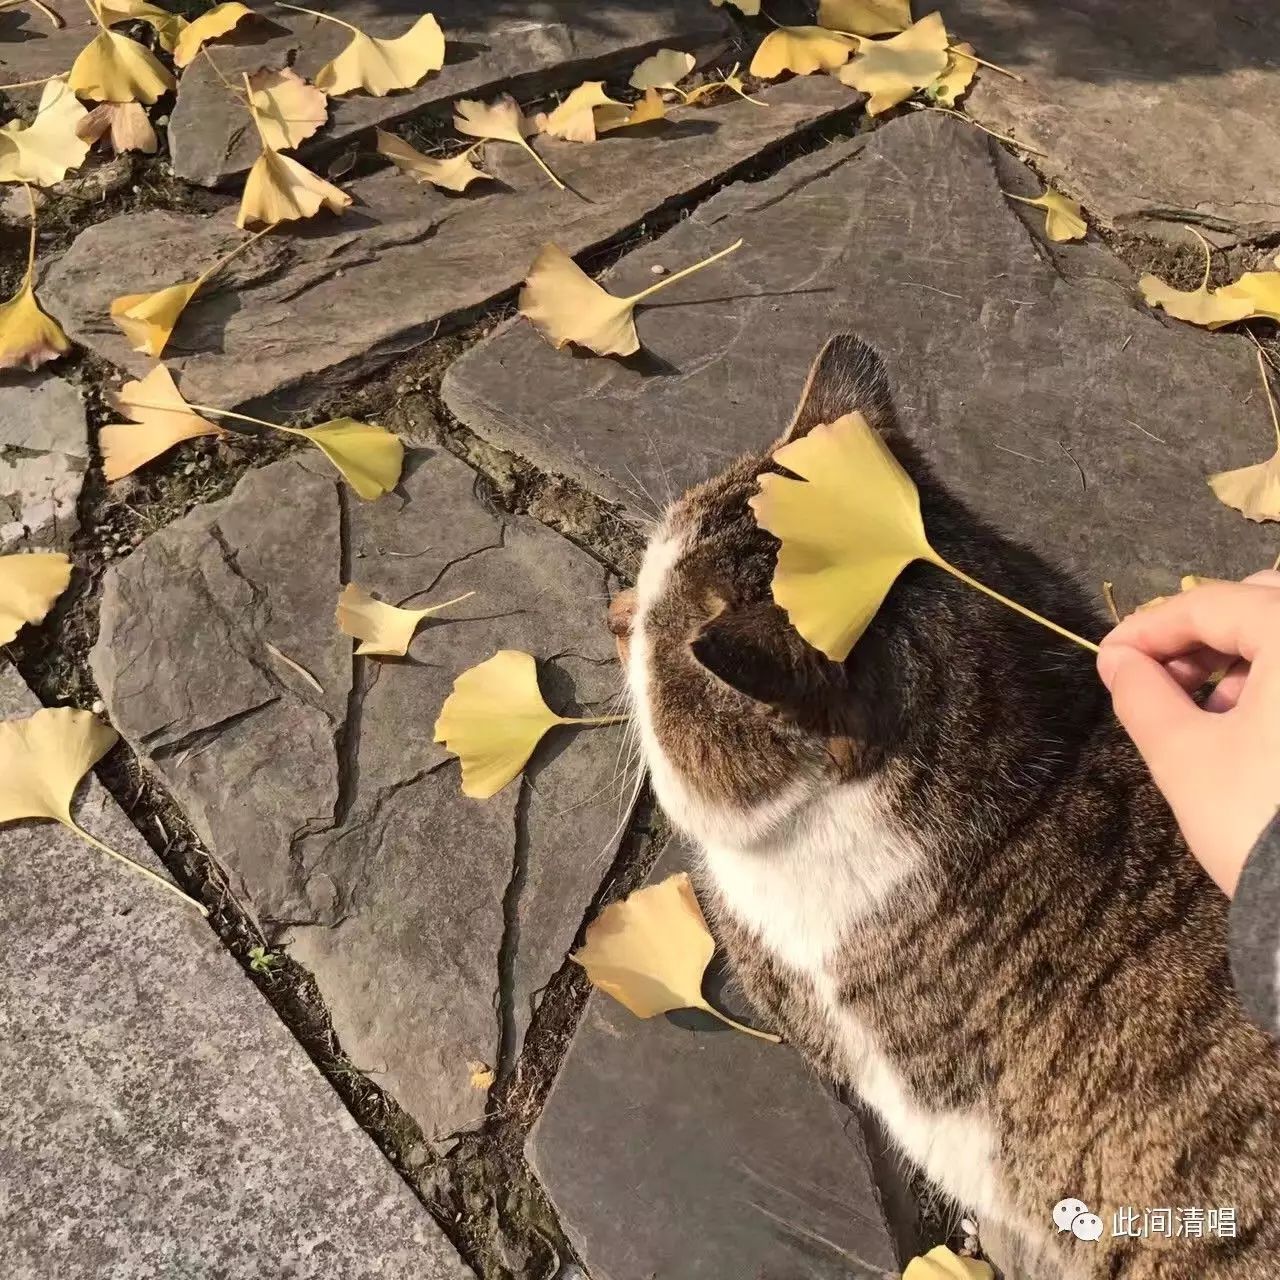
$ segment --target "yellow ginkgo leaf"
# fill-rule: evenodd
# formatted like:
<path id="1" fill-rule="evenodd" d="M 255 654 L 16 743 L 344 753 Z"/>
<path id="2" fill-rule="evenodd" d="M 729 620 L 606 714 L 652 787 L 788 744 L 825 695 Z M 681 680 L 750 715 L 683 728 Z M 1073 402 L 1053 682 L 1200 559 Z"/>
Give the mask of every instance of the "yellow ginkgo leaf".
<path id="1" fill-rule="evenodd" d="M 902 1280 L 994 1280 L 994 1271 L 990 1264 L 984 1261 L 959 1256 L 945 1245 L 933 1247 L 927 1254 L 911 1259 L 903 1273 Z"/>
<path id="2" fill-rule="evenodd" d="M 352 33 L 351 40 L 341 53 L 317 72 L 314 83 L 328 94 L 336 96 L 360 90 L 375 96 L 384 96 L 390 92 L 414 87 L 428 74 L 444 67 L 445 39 L 437 21 L 431 13 L 419 17 L 407 32 L 395 38 L 382 39 L 371 37 L 350 23 L 333 15 L 280 1 L 282 6 L 343 26 Z"/>
<path id="3" fill-rule="evenodd" d="M 1040 197 L 1030 198 L 1006 192 L 1010 199 L 1043 209 L 1046 215 L 1045 231 L 1047 238 L 1058 243 L 1083 238 L 1087 232 L 1087 223 L 1082 214 L 1082 209 L 1079 203 L 1051 189 L 1047 189 Z"/>
<path id="4" fill-rule="evenodd" d="M 173 61 L 178 68 L 186 68 L 205 44 L 226 35 L 253 12 L 250 8 L 236 0 L 225 3 L 220 3 L 191 21 L 180 34 L 173 49 Z"/>
<path id="5" fill-rule="evenodd" d="M 262 69 L 248 78 L 249 104 L 265 147 L 277 151 L 293 148 L 315 133 L 327 121 L 328 105 L 325 93 L 309 83 L 290 68 L 276 70 Z"/>
<path id="6" fill-rule="evenodd" d="M 1248 519 L 1259 522 L 1280 520 L 1280 419 L 1261 350 L 1257 354 L 1259 368 L 1276 438 L 1276 453 L 1265 462 L 1213 475 L 1208 482 L 1219 500 L 1244 514 Z"/>
<path id="7" fill-rule="evenodd" d="M 25 182 L 47 187 L 62 180 L 68 171 L 82 164 L 91 146 L 78 131 L 89 115 L 65 80 L 54 78 L 45 83 L 34 120 L 29 126 L 15 120 L 0 127 L 0 182 Z"/>
<path id="8" fill-rule="evenodd" d="M 273 224 L 248 238 L 205 270 L 193 281 L 181 282 L 154 292 L 119 296 L 110 305 L 110 317 L 131 341 L 133 350 L 155 357 L 161 356 L 183 311 L 194 295 L 215 274 L 272 228 Z"/>
<path id="9" fill-rule="evenodd" d="M 620 104 L 600 106 L 593 110 L 596 133 L 610 132 L 621 128 L 646 124 L 666 118 L 666 106 L 657 88 L 649 88 L 637 102 L 629 106 Z"/>
<path id="10" fill-rule="evenodd" d="M 760 12 L 760 0 L 727 0 L 731 5 L 747 16 L 758 16 Z M 714 6 L 720 7 L 725 4 L 726 0 L 710 0 Z"/>
<path id="11" fill-rule="evenodd" d="M 802 637 L 835 662 L 843 661 L 866 630 L 901 572 L 916 559 L 931 563 L 1063 637 L 1094 651 L 1097 647 L 976 581 L 942 558 L 927 541 L 917 487 L 861 413 L 853 412 L 775 450 L 773 460 L 801 479 L 770 473 L 759 477 L 759 493 L 749 500 L 759 526 L 781 541 L 772 584 L 773 597 Z"/>
<path id="12" fill-rule="evenodd" d="M 899 104 L 918 90 L 928 87 L 944 72 L 947 63 L 949 39 L 940 14 L 932 13 L 921 19 L 897 36 L 883 40 L 863 39 L 854 58 L 835 73 L 842 82 L 870 95 L 866 108 L 868 115 L 877 115 Z"/>
<path id="13" fill-rule="evenodd" d="M 140 20 L 150 24 L 156 32 L 161 46 L 168 52 L 173 52 L 188 24 L 184 18 L 143 0 L 96 0 L 96 11 L 103 24 L 108 27 L 125 21 Z"/>
<path id="14" fill-rule="evenodd" d="M 1192 227 L 1186 228 L 1201 241 L 1205 257 L 1205 266 L 1201 286 L 1193 291 L 1178 290 L 1151 274 L 1144 274 L 1139 281 L 1139 289 L 1148 305 L 1161 307 L 1171 316 L 1194 324 L 1216 328 L 1241 320 L 1250 314 L 1253 305 L 1250 299 L 1241 294 L 1232 297 L 1225 289 L 1209 290 L 1208 285 L 1211 268 L 1211 249 L 1206 239 Z"/>
<path id="15" fill-rule="evenodd" d="M 541 132 L 570 141 L 586 143 L 596 140 L 594 107 L 626 107 L 605 95 L 603 81 L 581 83 L 550 113 L 539 113 L 535 120 Z"/>
<path id="16" fill-rule="evenodd" d="M 470 1072 L 469 1083 L 473 1089 L 486 1090 L 490 1088 L 496 1078 L 496 1074 L 493 1068 L 482 1062 L 472 1060 L 467 1064 Z"/>
<path id="17" fill-rule="evenodd" d="M 77 56 L 68 75 L 69 86 L 80 96 L 97 101 L 154 103 L 161 95 L 175 87 L 175 79 L 143 45 L 113 31 L 103 30 Z"/>
<path id="18" fill-rule="evenodd" d="M 419 182 L 430 183 L 440 188 L 456 192 L 464 191 L 473 180 L 480 179 L 493 180 L 493 176 L 475 165 L 472 158 L 484 142 L 478 142 L 463 152 L 450 157 L 434 158 L 424 155 L 396 135 L 377 129 L 375 133 L 377 151 Z"/>
<path id="19" fill-rule="evenodd" d="M 398 436 L 378 425 L 363 423 L 350 418 L 337 418 L 306 429 L 272 425 L 277 429 L 309 440 L 323 452 L 362 499 L 373 500 L 393 490 L 400 481 L 404 449 Z"/>
<path id="20" fill-rule="evenodd" d="M 871 37 L 905 31 L 911 25 L 910 0 L 819 0 L 818 24 L 828 29 L 847 32 L 858 36 Z"/>
<path id="21" fill-rule="evenodd" d="M 563 190 L 565 186 L 529 144 L 527 138 L 538 131 L 537 125 L 525 118 L 514 99 L 504 93 L 488 105 L 476 100 L 460 100 L 455 103 L 454 127 L 461 133 L 482 139 L 509 142 L 520 146 L 526 150 L 557 188 Z"/>
<path id="22" fill-rule="evenodd" d="M 36 212 L 33 193 L 28 185 L 27 192 L 30 214 L 27 266 L 23 281 L 14 295 L 0 306 L 0 370 L 21 367 L 32 369 L 67 352 L 71 345 L 61 327 L 40 308 L 34 293 L 36 233 Z"/>
<path id="23" fill-rule="evenodd" d="M 29 819 L 49 819 L 63 824 L 88 843 L 181 898 L 207 916 L 208 911 L 154 872 L 97 840 L 77 824 L 71 813 L 72 799 L 82 778 L 118 740 L 117 733 L 88 712 L 66 708 L 42 709 L 23 719 L 0 722 L 0 823 Z"/>
<path id="24" fill-rule="evenodd" d="M 544 703 L 538 687 L 536 663 L 530 654 L 513 650 L 500 650 L 492 657 L 458 676 L 434 726 L 434 739 L 460 758 L 463 795 L 478 799 L 491 798 L 518 776 L 543 736 L 556 725 L 594 725 L 614 723 L 624 718 L 616 716 L 569 718 L 557 715 Z"/>
<path id="25" fill-rule="evenodd" d="M 72 569 L 70 559 L 62 553 L 37 552 L 0 556 L 0 645 L 6 645 L 13 640 L 24 625 L 42 621 L 56 600 L 69 585 Z"/>
<path id="26" fill-rule="evenodd" d="M 251 223 L 269 224 L 313 217 L 323 206 L 339 215 L 351 202 L 351 197 L 337 187 L 313 173 L 297 161 L 264 145 L 263 151 L 249 173 L 236 221 L 238 227 L 244 228 Z"/>
<path id="27" fill-rule="evenodd" d="M 225 434 L 222 428 L 200 417 L 181 396 L 168 369 L 158 364 L 144 379 L 126 382 L 115 398 L 116 406 L 132 421 L 105 425 L 99 431 L 99 444 L 103 457 L 105 479 L 111 482 L 130 474 L 183 441 L 206 435 L 220 437 Z"/>
<path id="28" fill-rule="evenodd" d="M 777 1043 L 780 1037 L 742 1025 L 713 1007 L 702 994 L 703 975 L 716 949 L 687 873 L 681 872 L 605 907 L 585 932 L 583 947 L 569 957 L 583 968 L 592 984 L 641 1018 L 650 1018 L 678 1009 L 697 1008 L 741 1031 Z"/>
<path id="29" fill-rule="evenodd" d="M 615 297 L 589 278 L 564 251 L 554 244 L 545 245 L 531 267 L 519 297 L 518 308 L 559 350 L 571 342 L 601 355 L 632 355 L 641 348 L 633 317 L 634 307 L 655 293 L 733 252 L 742 245 L 741 241 L 630 296 Z"/>
<path id="30" fill-rule="evenodd" d="M 1243 305 L 1247 303 L 1250 309 L 1243 319 L 1266 318 L 1280 323 L 1280 271 L 1246 272 L 1238 281 L 1217 290 L 1217 297 L 1226 303 Z M 1231 321 L 1211 323 L 1210 328 L 1216 328 Z"/>
<path id="31" fill-rule="evenodd" d="M 975 51 L 972 45 L 966 42 L 955 45 L 949 51 L 947 64 L 941 76 L 926 88 L 927 95 L 935 102 L 948 107 L 954 107 L 973 82 L 978 64 L 973 55 Z"/>
<path id="32" fill-rule="evenodd" d="M 356 583 L 348 583 L 340 595 L 336 610 L 336 621 L 340 631 L 363 642 L 356 649 L 357 655 L 392 656 L 405 656 L 417 628 L 423 619 L 470 597 L 474 591 L 423 609 L 406 609 L 378 601 Z"/>
<path id="33" fill-rule="evenodd" d="M 683 94 L 685 105 L 692 105 L 722 88 L 727 88 L 745 100 L 761 107 L 767 107 L 768 104 L 747 94 L 744 81 L 738 73 L 739 64 L 735 63 L 728 73 L 721 72 L 714 78 Z"/>
<path id="34" fill-rule="evenodd" d="M 766 79 L 774 79 L 786 71 L 799 75 L 832 70 L 847 62 L 854 48 L 853 42 L 819 26 L 779 27 L 768 34 L 758 47 L 749 67 L 749 74 Z"/>
<path id="35" fill-rule="evenodd" d="M 631 87 L 642 91 L 650 88 L 665 89 L 674 89 L 677 83 L 694 69 L 697 60 L 693 54 L 671 49 L 661 49 L 636 66 L 628 82 Z"/>
<path id="36" fill-rule="evenodd" d="M 77 127 L 77 135 L 90 145 L 109 133 L 113 151 L 118 155 L 132 150 L 154 155 L 159 147 L 158 138 L 143 106 L 136 102 L 121 103 L 103 102 L 88 113 Z"/>

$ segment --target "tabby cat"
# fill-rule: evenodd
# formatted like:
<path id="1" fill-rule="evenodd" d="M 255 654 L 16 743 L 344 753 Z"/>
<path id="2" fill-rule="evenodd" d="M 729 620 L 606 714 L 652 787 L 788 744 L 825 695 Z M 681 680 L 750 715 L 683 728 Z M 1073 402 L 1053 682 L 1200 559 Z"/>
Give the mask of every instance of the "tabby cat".
<path id="1" fill-rule="evenodd" d="M 908 567 L 846 662 L 834 663 L 803 641 L 770 597 L 777 541 L 758 528 L 748 507 L 759 474 L 778 469 L 769 450 L 742 459 L 671 506 L 646 551 L 636 589 L 612 606 L 652 782 L 665 813 L 701 850 L 701 894 L 743 984 L 762 1015 L 831 1080 L 852 1086 L 881 1117 L 900 1149 L 961 1205 L 1050 1256 L 1071 1280 L 1278 1280 L 1280 1268 L 1280 1062 L 1274 1043 L 1244 1017 L 1229 981 L 1226 901 L 1191 858 L 1168 809 L 1115 718 L 1088 655 L 926 564 Z M 856 409 L 880 432 L 918 485 L 929 538 L 944 558 L 1077 632 L 1098 636 L 1106 627 L 1074 586 L 949 497 L 898 430 L 880 358 L 852 335 L 839 335 L 819 355 L 784 443 Z M 1234 1207 L 1235 1238 L 1113 1237 L 1118 1210 Z M 1055 1228 L 1051 1211 L 1064 1198 L 1080 1198 L 1106 1224 L 1102 1240 L 1080 1240 Z"/>

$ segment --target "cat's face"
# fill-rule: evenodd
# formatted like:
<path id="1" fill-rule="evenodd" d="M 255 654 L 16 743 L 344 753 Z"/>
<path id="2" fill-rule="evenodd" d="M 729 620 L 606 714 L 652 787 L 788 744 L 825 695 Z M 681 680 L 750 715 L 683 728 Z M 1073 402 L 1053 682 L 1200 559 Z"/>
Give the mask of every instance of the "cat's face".
<path id="1" fill-rule="evenodd" d="M 784 819 L 832 779 L 855 776 L 860 768 L 858 738 L 851 730 L 845 666 L 828 661 L 796 633 L 770 595 L 778 542 L 758 528 L 747 502 L 757 491 L 757 476 L 772 467 L 772 449 L 816 426 L 858 408 L 877 426 L 887 422 L 888 399 L 877 357 L 854 338 L 833 338 L 816 362 L 792 427 L 768 451 L 744 457 L 673 504 L 647 548 L 634 592 L 614 601 L 610 621 L 625 658 L 641 738 L 657 797 L 675 824 L 703 843 L 727 839 L 744 846 Z"/>

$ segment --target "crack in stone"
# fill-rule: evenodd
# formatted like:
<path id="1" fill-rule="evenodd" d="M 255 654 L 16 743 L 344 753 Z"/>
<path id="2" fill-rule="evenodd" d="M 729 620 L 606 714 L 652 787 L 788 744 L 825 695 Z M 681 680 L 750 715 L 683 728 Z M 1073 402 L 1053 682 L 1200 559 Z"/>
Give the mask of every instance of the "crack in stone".
<path id="1" fill-rule="evenodd" d="M 499 1035 L 496 1072 L 499 1081 L 507 1079 L 514 1070 L 518 1056 L 517 1027 L 515 1012 L 516 964 L 519 952 L 520 904 L 528 877 L 530 848 L 529 817 L 533 789 L 526 777 L 522 774 L 514 814 L 514 828 L 512 872 L 503 897 L 503 931 L 497 958 L 498 982 L 496 1003 Z"/>
<path id="2" fill-rule="evenodd" d="M 272 695 L 261 702 L 223 717 L 213 723 L 190 731 L 171 741 L 163 743 L 150 753 L 157 763 L 186 751 L 203 747 L 214 741 L 225 732 L 253 718 L 271 706 L 278 700 L 276 695 Z M 170 727 L 173 721 L 139 738 L 139 745 L 143 748 Z"/>
<path id="3" fill-rule="evenodd" d="M 491 551 L 504 549 L 507 526 L 505 520 L 498 523 L 498 539 L 496 543 L 486 545 L 459 555 L 445 562 L 427 586 L 413 593 L 406 599 L 412 599 L 419 596 L 425 596 L 434 590 L 451 570 L 462 563 Z"/>

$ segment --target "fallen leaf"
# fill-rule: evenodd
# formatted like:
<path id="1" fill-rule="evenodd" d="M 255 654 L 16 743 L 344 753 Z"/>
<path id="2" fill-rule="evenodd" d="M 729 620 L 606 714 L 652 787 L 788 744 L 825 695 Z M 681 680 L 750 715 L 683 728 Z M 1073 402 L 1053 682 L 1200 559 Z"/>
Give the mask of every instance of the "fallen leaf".
<path id="1" fill-rule="evenodd" d="M 870 95 L 866 108 L 868 115 L 877 115 L 904 101 L 915 92 L 931 85 L 946 68 L 949 39 L 940 14 L 932 13 L 921 19 L 897 36 L 883 40 L 862 39 L 855 57 L 835 73 L 843 83 Z"/>
<path id="2" fill-rule="evenodd" d="M 597 133 L 611 132 L 621 128 L 651 123 L 666 118 L 666 106 L 659 91 L 654 87 L 646 90 L 641 98 L 632 105 L 613 105 L 596 107 L 593 114 Z"/>
<path id="3" fill-rule="evenodd" d="M 543 736 L 556 725 L 593 725 L 613 723 L 623 718 L 614 716 L 577 718 L 557 716 L 543 701 L 538 687 L 536 663 L 531 655 L 516 650 L 499 650 L 494 656 L 457 676 L 434 726 L 434 739 L 460 758 L 463 795 L 478 799 L 491 798 L 518 776 Z"/>
<path id="4" fill-rule="evenodd" d="M 70 169 L 77 168 L 86 158 L 90 145 L 77 131 L 89 115 L 65 80 L 56 78 L 48 81 L 43 88 L 35 118 L 29 126 L 16 119 L 0 127 L 0 182 L 25 182 L 47 187 L 62 180 Z"/>
<path id="5" fill-rule="evenodd" d="M 30 216 L 27 266 L 23 281 L 14 295 L 0 306 L 0 369 L 23 367 L 31 370 L 67 352 L 71 344 L 60 326 L 40 308 L 34 293 L 36 233 L 36 209 L 31 188 L 27 187 Z"/>
<path id="6" fill-rule="evenodd" d="M 474 591 L 423 609 L 405 609 L 376 600 L 366 590 L 354 583 L 348 583 L 340 594 L 336 611 L 336 621 L 341 633 L 363 641 L 356 649 L 356 655 L 405 656 L 421 620 L 472 596 Z"/>
<path id="7" fill-rule="evenodd" d="M 634 307 L 655 293 L 741 247 L 741 241 L 630 296 L 615 297 L 593 281 L 556 244 L 545 245 L 531 267 L 519 297 L 518 308 L 558 350 L 571 342 L 601 355 L 632 355 L 641 348 L 633 317 Z"/>
<path id="8" fill-rule="evenodd" d="M 400 481 L 404 448 L 398 436 L 380 426 L 360 422 L 350 418 L 338 418 L 307 428 L 275 426 L 277 429 L 309 440 L 323 452 L 362 499 L 373 500 L 393 490 Z"/>
<path id="9" fill-rule="evenodd" d="M 329 114 L 326 94 L 287 67 L 279 70 L 262 69 L 248 78 L 249 104 L 265 146 L 276 151 L 294 148 L 324 125 Z"/>
<path id="10" fill-rule="evenodd" d="M 927 87 L 926 93 L 933 101 L 949 107 L 956 106 L 960 97 L 967 91 L 975 77 L 978 64 L 971 55 L 975 52 L 973 45 L 967 42 L 955 45 L 949 51 L 947 64 L 941 76 Z"/>
<path id="11" fill-rule="evenodd" d="M 121 103 L 103 102 L 89 112 L 77 127 L 77 136 L 91 145 L 109 133 L 113 151 L 118 155 L 132 150 L 154 155 L 159 146 L 158 138 L 143 106 L 136 102 Z"/>
<path id="12" fill-rule="evenodd" d="M 190 22 L 180 34 L 173 48 L 173 61 L 178 68 L 186 68 L 204 45 L 229 33 L 242 21 L 254 13 L 250 8 L 236 0 L 219 4 Z"/>
<path id="13" fill-rule="evenodd" d="M 932 564 L 1063 637 L 1096 652 L 1096 646 L 988 588 L 943 559 L 928 542 L 915 484 L 861 413 L 853 412 L 773 451 L 773 460 L 801 479 L 770 473 L 759 476 L 759 492 L 748 501 L 759 525 L 781 541 L 772 584 L 773 597 L 803 638 L 835 662 L 843 661 L 866 630 L 902 571 L 916 559 Z"/>
<path id="14" fill-rule="evenodd" d="M 467 1064 L 470 1070 L 469 1083 L 472 1088 L 480 1090 L 488 1090 L 492 1085 L 496 1077 L 494 1070 L 483 1063 L 478 1061 L 472 1061 Z"/>
<path id="15" fill-rule="evenodd" d="M 650 88 L 665 89 L 675 89 L 677 82 L 693 71 L 697 60 L 693 54 L 671 49 L 661 49 L 636 66 L 628 82 L 631 87 L 642 91 Z"/>
<path id="16" fill-rule="evenodd" d="M 738 74 L 739 64 L 735 63 L 728 74 L 720 73 L 717 78 L 712 79 L 684 94 L 684 105 L 692 105 L 721 88 L 727 88 L 745 100 L 761 107 L 767 107 L 768 104 L 747 94 L 744 81 Z"/>
<path id="17" fill-rule="evenodd" d="M 847 32 L 859 36 L 870 37 L 901 32 L 911 27 L 910 0 L 819 0 L 818 24 L 828 29 Z"/>
<path id="18" fill-rule="evenodd" d="M 1208 482 L 1216 496 L 1225 504 L 1239 511 L 1249 519 L 1256 522 L 1280 520 L 1280 419 L 1261 350 L 1257 354 L 1259 368 L 1276 438 L 1276 453 L 1265 462 L 1212 475 Z"/>
<path id="19" fill-rule="evenodd" d="M 1186 228 L 1200 240 L 1205 254 L 1205 267 L 1201 287 L 1192 291 L 1178 290 L 1151 274 L 1144 274 L 1139 281 L 1139 288 L 1147 305 L 1160 307 L 1173 317 L 1192 323 L 1213 328 L 1218 328 L 1245 318 L 1252 311 L 1253 301 L 1244 295 L 1229 296 L 1222 289 L 1210 291 L 1208 285 L 1211 268 L 1211 251 L 1208 242 L 1193 227 Z"/>
<path id="20" fill-rule="evenodd" d="M 188 24 L 185 18 L 142 0 L 96 0 L 96 10 L 103 24 L 108 27 L 128 20 L 140 20 L 148 23 L 156 32 L 161 46 L 168 52 L 172 52 Z"/>
<path id="21" fill-rule="evenodd" d="M 0 556 L 0 645 L 8 645 L 25 624 L 42 622 L 56 600 L 69 585 L 72 569 L 70 559 L 62 553 L 34 552 Z"/>
<path id="22" fill-rule="evenodd" d="M 564 185 L 527 141 L 527 137 L 537 132 L 537 126 L 525 118 L 515 100 L 508 95 L 501 95 L 489 105 L 476 100 L 460 100 L 455 103 L 454 127 L 461 133 L 483 139 L 511 142 L 524 148 L 558 189 L 564 190 Z"/>
<path id="23" fill-rule="evenodd" d="M 747 16 L 757 16 L 760 12 L 760 0 L 728 0 L 731 5 Z M 715 7 L 721 7 L 725 4 L 726 0 L 710 0 Z"/>
<path id="24" fill-rule="evenodd" d="M 181 282 L 151 293 L 125 295 L 115 298 L 110 306 L 110 316 L 134 346 L 133 350 L 155 357 L 161 356 L 183 311 L 194 295 L 215 274 L 272 228 L 272 224 L 263 230 L 249 237 L 191 281 Z"/>
<path id="25" fill-rule="evenodd" d="M 927 1254 L 909 1260 L 901 1280 L 993 1280 L 995 1273 L 990 1264 L 984 1261 L 961 1257 L 944 1245 L 933 1247 Z"/>
<path id="26" fill-rule="evenodd" d="M 135 41 L 109 30 L 102 30 L 77 56 L 68 75 L 68 84 L 80 96 L 97 101 L 154 103 L 160 96 L 175 87 L 176 81 L 150 51 Z"/>
<path id="27" fill-rule="evenodd" d="M 697 1008 L 735 1028 L 777 1044 L 777 1036 L 747 1027 L 719 1012 L 702 994 L 703 975 L 716 949 L 687 873 L 680 872 L 604 908 L 586 931 L 582 948 L 569 957 L 584 969 L 590 982 L 640 1018 L 649 1018 L 678 1009 Z"/>
<path id="28" fill-rule="evenodd" d="M 0 722 L 0 823 L 28 819 L 49 819 L 61 823 L 87 842 L 191 904 L 207 916 L 208 911 L 154 872 L 102 843 L 78 825 L 71 814 L 72 799 L 82 778 L 118 740 L 117 733 L 88 712 L 66 708 L 45 708 L 28 717 Z"/>
<path id="29" fill-rule="evenodd" d="M 282 7 L 295 9 L 346 27 L 353 34 L 350 42 L 334 59 L 320 68 L 315 77 L 316 85 L 330 95 L 338 96 L 360 90 L 375 96 L 384 96 L 393 91 L 413 88 L 431 72 L 440 70 L 444 66 L 445 40 L 437 20 L 430 13 L 419 17 L 407 32 L 395 38 L 383 39 L 371 37 L 353 25 L 332 15 L 285 3 Z"/>
<path id="30" fill-rule="evenodd" d="M 443 189 L 458 192 L 464 191 L 476 178 L 493 180 L 493 176 L 475 165 L 471 159 L 484 142 L 478 142 L 464 151 L 451 157 L 435 158 L 425 156 L 396 135 L 376 128 L 375 132 L 377 152 L 391 160 L 397 168 L 413 177 L 419 182 L 427 182 Z"/>
<path id="31" fill-rule="evenodd" d="M 758 47 L 749 67 L 749 74 L 766 79 L 774 79 L 786 71 L 801 75 L 833 70 L 847 62 L 854 50 L 850 41 L 819 26 L 779 27 L 768 34 Z"/>
<path id="32" fill-rule="evenodd" d="M 238 227 L 244 228 L 251 223 L 270 224 L 313 217 L 323 206 L 338 215 L 351 203 L 351 197 L 292 158 L 270 148 L 264 143 L 264 149 L 249 173 L 236 221 Z"/>
<path id="33" fill-rule="evenodd" d="M 1046 215 L 1045 235 L 1052 241 L 1062 242 L 1084 238 L 1087 232 L 1087 223 L 1082 214 L 1081 204 L 1049 188 L 1040 197 L 1030 198 L 1007 192 L 1004 193 L 1015 201 L 1043 209 Z"/>
<path id="34" fill-rule="evenodd" d="M 1218 289 L 1217 296 L 1225 302 L 1247 304 L 1251 307 L 1244 319 L 1266 318 L 1280 323 L 1280 271 L 1246 273 L 1233 283 Z M 1210 327 L 1216 328 L 1230 321 L 1214 322 Z"/>
<path id="35" fill-rule="evenodd" d="M 596 141 L 594 108 L 626 106 L 608 97 L 604 92 L 603 81 L 584 82 L 572 91 L 555 109 L 548 113 L 540 113 L 534 120 L 541 132 L 570 141 L 586 143 Z"/>
<path id="36" fill-rule="evenodd" d="M 132 421 L 105 425 L 99 431 L 99 446 L 102 453 L 106 481 L 112 482 L 130 474 L 185 440 L 207 435 L 222 437 L 225 433 L 222 428 L 200 417 L 182 397 L 165 365 L 158 365 L 142 379 L 127 381 L 115 397 L 116 406 Z"/>

